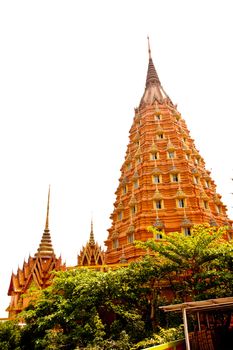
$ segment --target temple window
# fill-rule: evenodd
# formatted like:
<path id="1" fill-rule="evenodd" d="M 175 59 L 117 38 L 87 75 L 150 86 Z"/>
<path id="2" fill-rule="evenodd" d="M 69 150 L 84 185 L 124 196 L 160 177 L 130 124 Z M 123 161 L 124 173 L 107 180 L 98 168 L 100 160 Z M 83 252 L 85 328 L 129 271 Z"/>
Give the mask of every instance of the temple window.
<path id="1" fill-rule="evenodd" d="M 163 207 L 163 201 L 161 200 L 155 200 L 153 201 L 154 205 L 154 208 L 157 209 L 162 209 Z"/>
<path id="2" fill-rule="evenodd" d="M 184 234 L 184 236 L 191 236 L 191 228 L 189 227 L 183 227 L 182 230 Z"/>
<path id="3" fill-rule="evenodd" d="M 204 209 L 209 209 L 208 201 L 204 200 L 203 203 Z"/>
<path id="4" fill-rule="evenodd" d="M 183 198 L 179 198 L 181 199 L 177 199 L 177 204 L 178 208 L 184 208 L 185 206 L 185 199 Z"/>
<path id="5" fill-rule="evenodd" d="M 157 160 L 158 158 L 158 152 L 154 152 L 156 153 L 151 153 L 151 160 Z"/>
<path id="6" fill-rule="evenodd" d="M 221 207 L 218 205 L 216 205 L 216 210 L 217 214 L 220 214 L 221 212 Z"/>
<path id="7" fill-rule="evenodd" d="M 124 187 L 123 185 L 122 192 L 124 194 L 128 193 L 127 192 L 127 185 L 125 185 Z"/>
<path id="8" fill-rule="evenodd" d="M 123 213 L 124 212 L 120 211 L 118 213 L 118 220 L 121 221 L 123 217 Z"/>
<path id="9" fill-rule="evenodd" d="M 131 163 L 128 163 L 127 166 L 127 170 L 130 170 L 131 168 Z"/>
<path id="10" fill-rule="evenodd" d="M 186 153 L 185 156 L 186 160 L 189 160 L 190 158 L 190 154 Z"/>
<path id="11" fill-rule="evenodd" d="M 171 181 L 172 182 L 178 183 L 179 181 L 179 174 L 178 173 L 174 173 L 170 175 Z"/>
<path id="12" fill-rule="evenodd" d="M 157 120 L 161 120 L 161 115 L 159 114 L 157 115 L 155 115 L 155 119 Z"/>
<path id="13" fill-rule="evenodd" d="M 131 211 L 132 215 L 135 215 L 137 210 L 136 204 L 135 206 L 134 204 L 131 208 Z"/>
<path id="14" fill-rule="evenodd" d="M 138 165 L 139 164 L 141 163 L 141 158 L 139 156 L 136 161 Z"/>
<path id="15" fill-rule="evenodd" d="M 134 241 L 134 233 L 133 232 L 127 235 L 129 236 L 127 237 L 128 239 L 128 243 L 133 243 Z"/>
<path id="16" fill-rule="evenodd" d="M 153 183 L 154 183 L 156 184 L 161 183 L 161 176 L 159 175 L 153 175 Z"/>
<path id="17" fill-rule="evenodd" d="M 209 181 L 205 180 L 205 186 L 206 188 L 210 188 L 210 184 Z"/>
<path id="18" fill-rule="evenodd" d="M 173 151 L 168 151 L 168 153 L 167 154 L 169 159 L 171 159 L 175 158 L 175 152 Z"/>
<path id="19" fill-rule="evenodd" d="M 164 134 L 163 133 L 159 133 L 158 135 L 157 133 L 157 139 L 164 139 Z"/>
<path id="20" fill-rule="evenodd" d="M 135 180 L 133 183 L 133 185 L 134 189 L 138 189 L 139 187 L 139 180 Z"/>
<path id="21" fill-rule="evenodd" d="M 199 178 L 196 176 L 194 176 L 193 178 L 193 182 L 196 186 L 199 182 Z"/>
<path id="22" fill-rule="evenodd" d="M 113 239 L 112 244 L 113 249 L 117 249 L 119 246 L 119 240 L 117 239 Z"/>
<path id="23" fill-rule="evenodd" d="M 162 239 L 163 237 L 162 233 L 163 235 L 163 230 L 160 228 L 156 228 L 156 232 L 157 231 L 155 235 L 155 239 L 158 240 Z"/>

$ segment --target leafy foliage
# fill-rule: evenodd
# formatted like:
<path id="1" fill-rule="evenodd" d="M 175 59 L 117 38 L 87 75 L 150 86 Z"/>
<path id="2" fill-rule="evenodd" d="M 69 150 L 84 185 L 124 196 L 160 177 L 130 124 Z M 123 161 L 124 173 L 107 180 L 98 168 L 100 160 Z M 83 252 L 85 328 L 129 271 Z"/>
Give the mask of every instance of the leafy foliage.
<path id="1" fill-rule="evenodd" d="M 114 343 L 123 343 L 125 350 L 128 345 L 141 339 L 146 336 L 146 326 L 148 301 L 147 296 L 150 291 L 149 281 L 158 275 L 158 268 L 154 260 L 148 258 L 139 263 L 134 263 L 128 267 L 105 273 L 82 268 L 58 273 L 51 287 L 43 291 L 41 298 L 33 302 L 27 310 L 22 314 L 27 324 L 24 328 L 22 338 L 22 349 L 45 349 L 62 348 L 73 349 L 77 346 L 81 347 L 94 346 L 104 349 L 106 342 L 111 342 L 114 349 Z"/>
<path id="2" fill-rule="evenodd" d="M 180 327 L 166 329 L 159 327 L 159 329 L 158 333 L 153 334 L 149 339 L 144 339 L 143 341 L 139 342 L 132 347 L 131 350 L 135 350 L 144 349 L 147 347 L 153 346 L 173 341 L 181 339 L 185 338 L 184 337 L 183 326 L 178 326 Z"/>
<path id="3" fill-rule="evenodd" d="M 19 316 L 27 322 L 20 333 L 20 350 L 69 349 L 79 349 L 100 350 L 105 349 L 134 350 L 172 340 L 183 336 L 177 328 L 167 330 L 160 328 L 168 324 L 172 327 L 181 323 L 180 315 L 169 315 L 169 319 L 165 319 L 163 312 L 159 310 L 160 305 L 168 304 L 164 294 L 164 286 L 169 286 L 170 296 L 169 303 L 181 302 L 188 299 L 204 299 L 232 295 L 233 281 L 233 244 L 223 239 L 227 229 L 223 228 L 218 229 L 207 225 L 198 225 L 193 228 L 192 235 L 186 237 L 179 233 L 171 233 L 164 235 L 161 241 L 151 240 L 144 242 L 137 242 L 137 246 L 150 250 L 150 255 L 145 256 L 141 261 L 132 263 L 127 267 L 101 272 L 83 268 L 57 273 L 52 285 L 34 298 L 28 308 Z M 152 232 L 156 234 L 156 229 L 150 228 Z M 171 298 L 173 292 L 173 302 Z"/>
<path id="4" fill-rule="evenodd" d="M 192 299 L 205 299 L 209 297 L 219 297 L 232 295 L 233 279 L 232 270 L 233 264 L 233 247 L 232 242 L 227 242 L 224 238 L 226 231 L 225 227 L 220 228 L 212 227 L 205 225 L 197 225 L 193 227 L 191 236 L 185 236 L 178 232 L 166 234 L 164 234 L 161 241 L 150 240 L 146 242 L 138 242 L 137 245 L 146 249 L 150 248 L 161 261 L 161 268 L 164 272 L 164 276 L 169 282 L 175 294 L 175 297 L 181 300 Z M 150 226 L 149 230 L 156 234 L 156 229 Z"/>
<path id="5" fill-rule="evenodd" d="M 20 339 L 21 335 L 20 332 L 20 328 L 15 322 L 11 321 L 7 321 L 5 322 L 0 322 L 0 349 L 3 350 L 20 350 Z"/>

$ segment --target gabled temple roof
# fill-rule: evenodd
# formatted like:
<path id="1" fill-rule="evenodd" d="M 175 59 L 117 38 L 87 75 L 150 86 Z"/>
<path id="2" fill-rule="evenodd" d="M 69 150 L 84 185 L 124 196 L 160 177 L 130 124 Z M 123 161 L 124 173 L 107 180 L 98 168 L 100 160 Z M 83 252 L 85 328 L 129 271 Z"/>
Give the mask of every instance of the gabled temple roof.
<path id="1" fill-rule="evenodd" d="M 91 228 L 89 241 L 87 243 L 85 247 L 83 247 L 78 256 L 78 265 L 81 266 L 103 265 L 105 261 L 105 254 L 104 252 L 98 244 L 99 243 L 95 242 L 93 228 L 93 221 L 91 221 Z"/>

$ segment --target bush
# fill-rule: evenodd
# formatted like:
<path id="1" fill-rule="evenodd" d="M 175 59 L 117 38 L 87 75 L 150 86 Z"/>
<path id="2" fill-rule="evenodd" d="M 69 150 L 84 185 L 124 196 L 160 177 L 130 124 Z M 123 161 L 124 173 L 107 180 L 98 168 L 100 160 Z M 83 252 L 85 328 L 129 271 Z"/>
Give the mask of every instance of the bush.
<path id="1" fill-rule="evenodd" d="M 134 345 L 131 349 L 131 350 L 135 350 L 144 349 L 147 347 L 158 345 L 177 340 L 184 338 L 183 327 L 181 324 L 179 327 L 175 328 L 163 329 L 165 328 L 159 328 L 159 332 L 157 334 L 153 334 L 153 335 L 150 339 L 146 339 Z"/>

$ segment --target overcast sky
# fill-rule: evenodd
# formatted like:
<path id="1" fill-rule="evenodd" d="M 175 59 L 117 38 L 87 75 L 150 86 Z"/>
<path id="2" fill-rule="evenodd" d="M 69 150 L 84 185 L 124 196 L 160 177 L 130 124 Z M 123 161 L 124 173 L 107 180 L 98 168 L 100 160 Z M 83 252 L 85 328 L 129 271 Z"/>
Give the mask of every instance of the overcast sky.
<path id="1" fill-rule="evenodd" d="M 128 137 L 134 114 L 144 90 L 148 62 L 147 37 L 149 33 L 153 59 L 163 87 L 182 114 L 208 169 L 212 171 L 212 176 L 232 218 L 233 167 L 232 106 L 233 57 L 232 42 L 233 27 L 232 14 L 232 1 L 146 0 L 115 0 L 23 1 L 0 1 L 0 157 L 1 161 L 0 186 L 0 317 L 5 317 L 4 311 L 10 300 L 6 297 L 12 271 L 16 272 L 28 255 L 34 255 L 40 242 L 45 223 L 48 187 L 51 183 L 50 230 L 55 251 L 69 266 L 77 263 L 77 254 L 89 237 L 91 219 L 93 215 L 95 239 L 102 245 L 106 238 L 120 173 L 128 142 Z"/>

